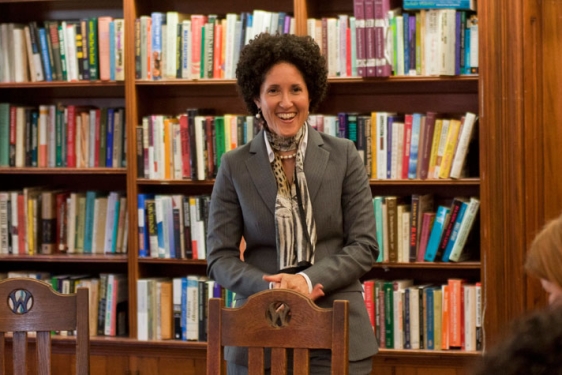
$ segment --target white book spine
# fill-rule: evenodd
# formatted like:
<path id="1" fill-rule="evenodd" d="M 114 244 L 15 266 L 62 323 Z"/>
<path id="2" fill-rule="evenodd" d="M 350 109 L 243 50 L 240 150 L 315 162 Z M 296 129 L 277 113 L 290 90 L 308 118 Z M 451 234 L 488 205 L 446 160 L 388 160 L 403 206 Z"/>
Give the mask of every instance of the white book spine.
<path id="1" fill-rule="evenodd" d="M 173 123 L 172 126 L 172 137 L 173 169 L 173 178 L 178 180 L 182 180 L 182 161 L 181 144 L 181 140 L 180 127 L 179 123 Z"/>
<path id="2" fill-rule="evenodd" d="M 23 28 L 19 27 L 14 27 L 12 36 L 13 38 L 14 52 L 14 61 L 15 73 L 14 82 L 28 82 L 27 67 L 27 56 L 24 32 Z"/>
<path id="3" fill-rule="evenodd" d="M 76 32 L 74 23 L 66 26 L 65 42 L 66 51 L 67 71 L 68 81 L 78 81 L 78 63 L 76 53 L 76 42 L 75 40 Z"/>
<path id="4" fill-rule="evenodd" d="M 115 81 L 124 81 L 125 77 L 125 30 L 124 19 L 114 19 L 115 35 Z"/>
<path id="5" fill-rule="evenodd" d="M 206 173 L 204 153 L 204 130 L 205 116 L 195 116 L 195 139 L 197 166 L 197 180 L 205 180 Z"/>
<path id="6" fill-rule="evenodd" d="M 139 279 L 137 282 L 137 340 L 144 341 L 148 340 L 148 323 L 149 325 L 148 316 L 148 283 L 146 279 Z"/>
<path id="7" fill-rule="evenodd" d="M 182 48 L 182 78 L 187 79 L 191 79 L 191 73 L 192 69 L 191 64 L 191 50 L 192 52 L 191 41 L 192 38 L 191 33 L 191 20 L 184 20 L 182 23 L 182 40 L 181 44 Z"/>
<path id="8" fill-rule="evenodd" d="M 177 62 L 176 56 L 177 52 L 177 27 L 179 20 L 179 13 L 171 11 L 166 13 L 166 21 L 167 25 L 165 37 L 164 42 L 166 45 L 166 54 L 165 58 L 166 62 L 165 78 L 176 78 L 177 68 L 176 64 Z"/>
<path id="9" fill-rule="evenodd" d="M 460 178 L 462 169 L 464 164 L 473 130 L 476 119 L 476 114 L 469 112 L 467 112 L 464 117 L 464 120 L 461 133 L 459 137 L 457 146 L 451 169 L 450 176 L 452 178 Z"/>
<path id="10" fill-rule="evenodd" d="M 12 230 L 11 234 L 12 238 L 12 254 L 19 254 L 19 250 L 18 219 L 18 210 L 17 208 L 18 192 L 11 192 L 10 194 L 11 216 Z"/>

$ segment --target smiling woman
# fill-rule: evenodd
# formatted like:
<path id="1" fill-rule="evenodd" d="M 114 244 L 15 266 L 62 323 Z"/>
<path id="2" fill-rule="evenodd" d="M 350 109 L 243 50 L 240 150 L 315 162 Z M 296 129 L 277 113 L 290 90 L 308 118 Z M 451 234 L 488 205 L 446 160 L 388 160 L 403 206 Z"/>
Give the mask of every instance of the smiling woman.
<path id="1" fill-rule="evenodd" d="M 327 87 L 327 70 L 325 60 L 313 39 L 305 36 L 260 34 L 242 50 L 236 72 L 238 89 L 249 110 L 258 120 L 262 129 L 249 143 L 225 154 L 222 159 L 212 193 L 208 225 L 208 275 L 222 286 L 236 293 L 236 306 L 244 304 L 249 296 L 269 288 L 292 289 L 309 297 L 322 307 L 331 307 L 335 299 L 348 299 L 351 321 L 349 328 L 349 368 L 351 375 L 371 374 L 372 357 L 377 351 L 377 345 L 364 302 L 359 278 L 369 271 L 378 254 L 378 247 L 374 237 L 375 225 L 368 177 L 361 158 L 352 142 L 318 132 L 307 123 L 308 116 L 324 98 Z M 247 374 L 247 351 L 243 348 L 227 347 L 225 351 L 229 375 Z M 316 350 L 311 352 L 310 367 L 318 374 L 330 374 L 330 351 Z M 239 245 L 243 237 L 246 243 L 244 259 L 240 259 Z"/>

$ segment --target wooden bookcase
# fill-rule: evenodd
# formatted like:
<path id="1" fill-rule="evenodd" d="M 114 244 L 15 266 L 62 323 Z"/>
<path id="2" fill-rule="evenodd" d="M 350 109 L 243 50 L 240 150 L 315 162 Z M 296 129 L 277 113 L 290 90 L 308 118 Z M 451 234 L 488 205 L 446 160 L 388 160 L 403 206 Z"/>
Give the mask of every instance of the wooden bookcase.
<path id="1" fill-rule="evenodd" d="M 562 162 L 556 148 L 562 141 L 561 120 L 562 76 L 554 64 L 562 47 L 561 30 L 555 17 L 562 9 L 562 3 L 555 0 L 536 2 L 529 0 L 481 0 L 478 5 L 480 41 L 480 75 L 472 77 L 394 77 L 387 79 L 330 79 L 329 96 L 318 112 L 352 111 L 367 112 L 379 110 L 406 112 L 433 110 L 439 112 L 457 114 L 469 111 L 479 113 L 479 158 L 471 161 L 479 170 L 479 177 L 454 181 L 371 181 L 373 195 L 407 195 L 430 192 L 443 199 L 459 195 L 480 196 L 480 261 L 456 264 L 375 264 L 369 276 L 391 279 L 406 277 L 421 281 L 444 282 L 449 276 L 483 281 L 485 309 L 485 342 L 487 346 L 500 338 L 506 323 L 525 310 L 546 303 L 537 281 L 527 279 L 522 270 L 526 246 L 546 219 L 557 215 L 562 210 L 560 169 Z M 0 83 L 0 101 L 33 105 L 51 103 L 125 106 L 127 115 L 128 150 L 135 150 L 135 127 L 143 116 L 154 113 L 179 113 L 190 107 L 214 107 L 218 113 L 245 113 L 245 108 L 237 95 L 234 80 L 170 81 L 136 81 L 134 75 L 134 19 L 151 12 L 174 10 L 185 13 L 223 14 L 258 9 L 285 11 L 295 14 L 297 34 L 306 33 L 306 18 L 353 14 L 352 0 L 236 0 L 232 2 L 201 0 L 187 1 L 175 0 L 125 0 L 121 3 L 108 0 L 18 1 L 0 0 L 0 22 L 23 22 L 108 15 L 126 19 L 126 82 L 104 82 Z M 129 156 L 127 169 L 72 169 L 0 168 L 0 191 L 36 185 L 59 186 L 75 189 L 126 190 L 128 196 L 129 226 L 129 253 L 125 256 L 0 256 L 0 271 L 23 269 L 47 270 L 56 273 L 126 272 L 129 277 L 130 338 L 92 337 L 92 374 L 204 374 L 206 344 L 176 341 L 142 342 L 136 340 L 136 280 L 150 276 L 178 276 L 190 273 L 204 275 L 206 265 L 204 261 L 138 258 L 136 195 L 143 192 L 200 194 L 212 192 L 213 181 L 140 180 L 136 178 L 136 159 Z M 456 351 L 383 350 L 374 359 L 376 374 L 459 374 L 479 354 Z M 55 373 L 69 374 L 70 338 L 55 339 Z"/>

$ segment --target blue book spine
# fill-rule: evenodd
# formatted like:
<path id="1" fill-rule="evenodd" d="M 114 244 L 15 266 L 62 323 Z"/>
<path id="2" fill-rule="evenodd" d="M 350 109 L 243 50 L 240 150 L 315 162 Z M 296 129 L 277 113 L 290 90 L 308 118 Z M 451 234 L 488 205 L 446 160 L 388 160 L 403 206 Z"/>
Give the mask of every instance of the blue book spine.
<path id="1" fill-rule="evenodd" d="M 387 144 L 385 149 L 386 155 L 386 178 L 391 180 L 392 168 L 392 144 L 393 140 L 392 135 L 392 128 L 394 120 L 394 116 L 388 116 L 387 119 L 386 129 L 387 139 Z"/>
<path id="2" fill-rule="evenodd" d="M 474 2 L 471 0 L 404 0 L 403 4 L 403 8 L 407 10 L 408 9 L 446 9 L 444 8 L 452 9 L 456 9 L 475 10 L 470 5 Z"/>
<path id="3" fill-rule="evenodd" d="M 186 276 L 181 279 L 181 316 L 180 320 L 181 330 L 181 339 L 187 342 L 187 291 L 188 281 Z"/>
<path id="4" fill-rule="evenodd" d="M 119 221 L 119 214 L 121 202 L 119 196 L 117 196 L 115 204 L 115 208 L 113 225 L 112 232 L 111 253 L 114 254 L 116 253 L 117 237 L 118 233 Z"/>
<path id="5" fill-rule="evenodd" d="M 161 65 L 162 57 L 162 26 L 164 22 L 165 18 L 165 14 L 160 12 L 154 12 L 151 14 L 152 26 L 152 47 L 153 61 L 154 65 L 152 69 L 152 77 L 154 80 L 158 80 L 162 79 L 162 69 Z"/>
<path id="6" fill-rule="evenodd" d="M 95 200 L 98 194 L 94 191 L 87 191 L 86 196 L 86 207 L 85 222 L 84 243 L 83 247 L 84 253 L 92 253 L 93 228 L 94 222 L 94 214 Z"/>
<path id="7" fill-rule="evenodd" d="M 163 214 L 164 216 L 163 206 L 163 196 L 155 196 L 156 225 L 157 229 L 157 234 L 158 252 L 159 258 L 164 258 L 165 255 L 164 228 L 164 221 Z"/>
<path id="8" fill-rule="evenodd" d="M 469 203 L 462 202 L 460 209 L 459 207 L 459 212 L 454 224 L 451 234 L 444 253 L 442 257 L 442 261 L 449 262 L 451 253 L 457 238 L 460 227 L 467 208 Z"/>
<path id="9" fill-rule="evenodd" d="M 106 139 L 106 167 L 113 167 L 113 144 L 114 122 L 114 108 L 107 108 L 107 119 L 106 124 L 107 122 Z"/>
<path id="10" fill-rule="evenodd" d="M 45 72 L 45 81 L 53 81 L 52 72 L 50 67 L 49 48 L 48 50 L 47 36 L 45 28 L 38 28 L 39 36 L 39 40 L 41 48 L 41 56 L 43 61 L 43 65 Z"/>
<path id="11" fill-rule="evenodd" d="M 416 14 L 409 16 L 408 40 L 409 48 L 409 71 L 416 72 L 416 32 L 420 32 L 416 30 Z"/>
<path id="12" fill-rule="evenodd" d="M 470 74 L 470 36 L 471 30 L 467 27 L 465 27 L 465 29 L 464 34 L 465 32 L 464 41 L 464 65 L 462 69 L 462 73 L 465 74 Z M 465 26 L 464 24 L 463 27 Z"/>
<path id="13" fill-rule="evenodd" d="M 421 113 L 414 113 L 412 119 L 411 145 L 410 146 L 410 155 L 408 173 L 408 179 L 415 179 L 417 176 L 417 167 L 419 156 L 419 138 L 421 130 Z"/>
<path id="14" fill-rule="evenodd" d="M 439 206 L 436 213 L 436 217 L 434 223 L 426 249 L 426 253 L 424 257 L 424 261 L 431 262 L 435 260 L 436 255 L 446 219 L 450 212 L 450 208 L 443 206 Z"/>
<path id="15" fill-rule="evenodd" d="M 426 297 L 426 306 L 425 310 L 426 314 L 426 320 L 427 324 L 426 329 L 427 341 L 427 345 L 426 349 L 433 350 L 435 349 L 434 340 L 435 333 L 434 326 L 434 288 L 430 287 L 425 289 Z"/>
<path id="16" fill-rule="evenodd" d="M 339 138 L 347 138 L 347 113 L 343 112 L 341 112 L 337 114 L 339 122 L 338 135 Z"/>
<path id="17" fill-rule="evenodd" d="M 142 193 L 138 195 L 137 203 L 138 215 L 138 220 L 139 242 L 139 257 L 147 257 L 150 255 L 149 242 L 149 236 L 147 223 L 146 210 L 146 200 L 150 199 L 154 199 L 154 194 Z"/>
<path id="18" fill-rule="evenodd" d="M 410 54 L 409 35 L 410 35 L 409 30 L 410 25 L 409 20 L 410 15 L 407 13 L 402 13 L 403 21 L 403 35 L 404 57 L 403 61 L 404 65 L 404 76 L 409 74 L 410 59 L 409 52 Z"/>
<path id="19" fill-rule="evenodd" d="M 376 238 L 378 243 L 379 253 L 376 262 L 383 262 L 384 246 L 384 237 L 383 239 L 384 233 L 383 226 L 382 207 L 382 203 L 383 197 L 377 195 L 373 200 L 376 224 Z"/>
<path id="20" fill-rule="evenodd" d="M 455 14 L 455 37 L 456 35 L 455 42 L 455 74 L 460 76 L 461 72 L 461 55 L 462 51 L 461 50 L 462 38 L 461 31 L 463 27 L 462 22 L 461 16 L 462 12 L 458 11 Z"/>
<path id="21" fill-rule="evenodd" d="M 285 19 L 287 15 L 286 12 L 279 12 L 278 15 L 278 28 L 277 32 L 282 35 L 284 31 Z"/>
<path id="22" fill-rule="evenodd" d="M 109 22 L 109 42 L 110 46 L 109 48 L 110 54 L 109 58 L 110 62 L 110 80 L 113 81 L 115 80 L 116 69 L 115 62 L 116 57 L 115 30 L 115 25 L 114 21 L 110 21 L 112 22 Z"/>

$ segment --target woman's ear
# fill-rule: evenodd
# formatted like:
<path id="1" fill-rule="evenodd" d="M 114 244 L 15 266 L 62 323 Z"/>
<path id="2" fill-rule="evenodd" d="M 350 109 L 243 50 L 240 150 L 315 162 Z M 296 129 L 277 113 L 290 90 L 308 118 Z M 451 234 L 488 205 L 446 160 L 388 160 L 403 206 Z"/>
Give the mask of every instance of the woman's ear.
<path id="1" fill-rule="evenodd" d="M 254 102 L 256 105 L 258 109 L 262 108 L 260 106 L 260 102 L 259 98 L 255 98 L 254 101 Z"/>

